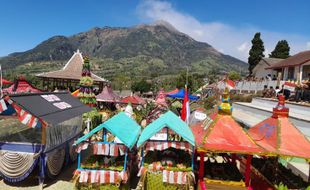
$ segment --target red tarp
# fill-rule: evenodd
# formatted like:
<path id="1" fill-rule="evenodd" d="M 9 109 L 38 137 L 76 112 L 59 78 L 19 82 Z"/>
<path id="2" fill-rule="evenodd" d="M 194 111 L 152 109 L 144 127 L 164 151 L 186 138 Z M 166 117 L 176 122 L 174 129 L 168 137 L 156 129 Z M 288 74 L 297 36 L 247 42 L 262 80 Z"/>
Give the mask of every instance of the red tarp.
<path id="1" fill-rule="evenodd" d="M 27 80 L 22 79 L 17 81 L 17 83 L 18 84 L 14 84 L 7 88 L 3 89 L 3 92 L 10 94 L 19 93 L 37 93 L 42 92 L 42 91 L 36 88 L 26 81 Z M 14 86 L 16 85 L 16 87 Z"/>
<path id="2" fill-rule="evenodd" d="M 272 154 L 279 155 L 306 158 L 310 158 L 310 143 L 308 139 L 289 121 L 288 116 L 288 108 L 285 108 L 284 101 L 281 96 L 278 106 L 273 110 L 273 116 L 261 122 L 253 127 L 249 129 L 249 133 L 256 142 L 270 153 Z"/>
<path id="3" fill-rule="evenodd" d="M 121 102 L 124 103 L 141 104 L 145 104 L 146 103 L 145 100 L 144 100 L 141 98 L 135 95 L 131 96 L 128 96 L 122 99 Z"/>
<path id="4" fill-rule="evenodd" d="M 114 93 L 112 89 L 109 87 L 105 86 L 101 93 L 96 96 L 96 100 L 98 101 L 105 102 L 115 102 L 120 100 L 120 97 Z"/>

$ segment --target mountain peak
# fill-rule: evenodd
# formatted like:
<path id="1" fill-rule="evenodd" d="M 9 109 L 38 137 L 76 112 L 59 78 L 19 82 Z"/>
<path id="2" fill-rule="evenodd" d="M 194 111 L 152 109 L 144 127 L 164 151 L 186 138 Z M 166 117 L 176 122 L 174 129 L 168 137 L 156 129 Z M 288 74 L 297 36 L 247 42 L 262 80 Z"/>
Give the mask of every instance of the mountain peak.
<path id="1" fill-rule="evenodd" d="M 164 20 L 158 20 L 156 21 L 150 25 L 157 26 L 163 26 L 170 30 L 175 32 L 179 32 L 173 25 L 168 22 Z"/>

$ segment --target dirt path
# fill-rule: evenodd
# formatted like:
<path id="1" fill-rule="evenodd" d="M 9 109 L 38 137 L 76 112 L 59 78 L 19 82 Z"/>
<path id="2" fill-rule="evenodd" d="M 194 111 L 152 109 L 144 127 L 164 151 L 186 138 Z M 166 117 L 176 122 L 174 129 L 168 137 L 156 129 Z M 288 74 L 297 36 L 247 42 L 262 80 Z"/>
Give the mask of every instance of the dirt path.
<path id="1" fill-rule="evenodd" d="M 68 167 L 63 169 L 61 173 L 56 179 L 52 180 L 46 180 L 44 183 L 44 189 L 49 190 L 70 190 L 74 189 L 74 185 L 70 180 L 72 179 L 73 173 L 73 172 L 76 168 L 76 163 L 72 164 Z M 38 185 L 38 181 L 37 177 L 33 176 L 29 176 L 27 179 L 21 182 L 12 184 L 3 181 L 3 179 L 0 179 L 0 190 L 36 190 L 40 189 Z"/>

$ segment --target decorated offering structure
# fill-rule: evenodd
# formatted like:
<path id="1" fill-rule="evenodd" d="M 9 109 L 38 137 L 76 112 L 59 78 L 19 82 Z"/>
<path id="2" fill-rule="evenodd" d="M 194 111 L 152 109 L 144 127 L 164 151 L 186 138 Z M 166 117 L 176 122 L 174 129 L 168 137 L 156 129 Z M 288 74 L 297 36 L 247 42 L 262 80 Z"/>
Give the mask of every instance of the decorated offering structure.
<path id="1" fill-rule="evenodd" d="M 92 107 L 96 105 L 96 100 L 95 95 L 93 91 L 93 80 L 91 77 L 90 65 L 89 58 L 87 57 L 83 57 L 84 61 L 82 73 L 82 77 L 80 81 L 80 87 L 79 91 L 78 96 L 81 102 Z"/>
<path id="2" fill-rule="evenodd" d="M 229 101 L 229 95 L 227 91 L 225 91 L 222 97 L 222 103 L 218 109 L 218 113 L 211 116 L 213 122 L 206 118 L 206 120 L 202 122 L 197 122 L 191 126 L 191 128 L 195 136 L 197 151 L 199 155 L 199 180 L 198 189 L 245 189 L 250 185 L 250 167 L 252 154 L 259 154 L 264 152 L 242 128 L 231 116 L 232 110 Z M 237 169 L 236 162 L 237 158 L 236 154 L 248 154 L 247 162 L 244 170 L 241 172 Z M 243 173 L 245 176 L 243 179 Z M 207 156 L 207 161 L 205 158 Z"/>
<path id="3" fill-rule="evenodd" d="M 306 181 L 303 181 L 300 177 L 295 175 L 290 171 L 278 163 L 278 158 L 281 157 L 285 159 L 289 157 L 294 157 L 303 158 L 309 161 L 310 155 L 310 143 L 308 139 L 290 122 L 288 118 L 289 112 L 289 108 L 285 107 L 285 101 L 284 97 L 280 95 L 278 104 L 273 110 L 273 115 L 265 120 L 259 123 L 253 127 L 249 129 L 249 133 L 252 137 L 258 144 L 266 149 L 268 155 L 275 156 L 274 158 L 262 159 L 255 159 L 253 162 L 253 166 L 261 172 L 269 181 L 275 185 L 282 183 L 289 188 L 295 189 L 299 189 L 306 188 Z M 272 169 L 267 171 L 267 168 Z"/>
<path id="4" fill-rule="evenodd" d="M 194 146 L 195 142 L 194 137 L 188 125 L 173 113 L 168 111 L 150 124 L 146 126 L 138 140 L 137 146 L 141 148 L 141 153 L 140 170 L 138 176 L 140 176 L 140 180 L 137 188 L 156 189 L 193 189 L 195 180 L 193 171 L 194 163 Z"/>
<path id="5" fill-rule="evenodd" d="M 75 174 L 79 178 L 77 186 L 79 188 L 86 186 L 96 187 L 100 186 L 100 189 L 117 189 L 126 184 L 128 180 L 130 168 L 129 159 L 129 154 L 136 142 L 140 133 L 140 127 L 133 119 L 123 112 L 121 112 L 105 122 L 98 126 L 82 137 L 78 139 L 76 143 L 78 155 L 78 167 Z M 85 150 L 89 148 L 92 153 L 90 157 L 82 161 L 81 155 L 81 151 Z"/>
<path id="6" fill-rule="evenodd" d="M 66 92 L 61 93 L 42 93 L 5 96 L 1 101 L 2 111 L 11 109 L 14 112 L 9 116 L 2 116 L 0 122 L 1 133 L 0 136 L 0 175 L 5 181 L 14 182 L 22 181 L 30 175 L 35 167 L 39 166 L 39 178 L 42 185 L 43 179 L 47 176 L 52 178 L 59 174 L 64 164 L 76 159 L 76 155 L 71 148 L 74 139 L 78 137 L 82 130 L 82 114 L 91 110 L 86 106 Z"/>

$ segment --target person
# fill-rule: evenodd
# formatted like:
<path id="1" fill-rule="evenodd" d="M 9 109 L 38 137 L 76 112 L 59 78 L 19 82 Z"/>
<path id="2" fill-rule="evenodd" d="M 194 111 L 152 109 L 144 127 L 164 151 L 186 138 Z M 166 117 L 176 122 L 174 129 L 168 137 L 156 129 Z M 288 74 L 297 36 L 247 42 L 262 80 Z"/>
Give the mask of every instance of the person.
<path id="1" fill-rule="evenodd" d="M 301 84 L 297 84 L 295 88 L 295 101 L 298 102 L 302 99 L 302 85 Z"/>
<path id="2" fill-rule="evenodd" d="M 277 80 L 276 75 L 273 75 L 272 81 L 273 79 L 273 81 Z"/>
<path id="3" fill-rule="evenodd" d="M 279 86 L 276 86 L 275 91 L 275 96 L 278 97 L 280 91 Z"/>
<path id="4" fill-rule="evenodd" d="M 290 96 L 290 92 L 291 94 L 290 90 L 284 88 L 284 85 L 282 85 L 282 89 L 277 93 L 279 94 L 283 94 L 285 98 L 285 100 L 288 100 Z"/>
<path id="5" fill-rule="evenodd" d="M 267 80 L 270 81 L 272 80 L 271 75 L 272 74 L 268 74 L 267 76 Z"/>
<path id="6" fill-rule="evenodd" d="M 268 86 L 266 85 L 264 85 L 264 88 L 262 92 L 262 97 L 266 97 L 268 90 Z"/>
<path id="7" fill-rule="evenodd" d="M 275 96 L 275 91 L 273 87 L 274 86 L 270 86 L 270 87 L 267 91 L 266 97 L 269 98 L 274 98 Z"/>

